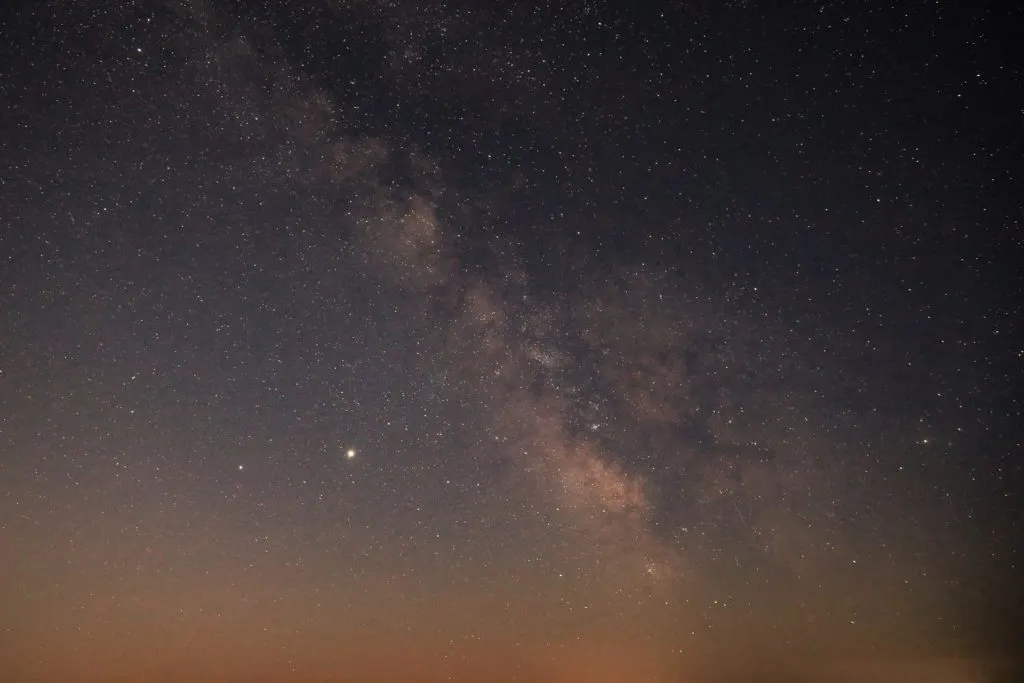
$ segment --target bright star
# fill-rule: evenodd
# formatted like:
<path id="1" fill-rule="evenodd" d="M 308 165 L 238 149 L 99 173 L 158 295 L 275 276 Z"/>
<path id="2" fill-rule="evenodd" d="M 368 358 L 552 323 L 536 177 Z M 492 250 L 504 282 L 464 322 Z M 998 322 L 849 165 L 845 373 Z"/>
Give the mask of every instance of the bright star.
<path id="1" fill-rule="evenodd" d="M 355 457 L 356 453 L 354 449 L 348 449 L 345 454 L 347 459 L 352 459 Z"/>

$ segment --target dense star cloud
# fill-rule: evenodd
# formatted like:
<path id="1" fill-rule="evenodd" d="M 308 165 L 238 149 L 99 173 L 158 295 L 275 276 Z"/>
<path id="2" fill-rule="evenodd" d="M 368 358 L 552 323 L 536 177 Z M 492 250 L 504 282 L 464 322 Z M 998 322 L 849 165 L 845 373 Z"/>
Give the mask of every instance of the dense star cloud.
<path id="1" fill-rule="evenodd" d="M 1020 72 L 1000 52 L 1003 18 L 951 7 L 777 9 L 752 3 L 633 9 L 608 3 L 510 6 L 362 1 L 307 3 L 109 3 L 4 9 L 0 207 L 0 678 L 9 681 L 424 681 L 1005 681 L 1017 674 L 1020 549 L 1020 216 L 1014 193 L 1020 111 L 1006 92 Z"/>

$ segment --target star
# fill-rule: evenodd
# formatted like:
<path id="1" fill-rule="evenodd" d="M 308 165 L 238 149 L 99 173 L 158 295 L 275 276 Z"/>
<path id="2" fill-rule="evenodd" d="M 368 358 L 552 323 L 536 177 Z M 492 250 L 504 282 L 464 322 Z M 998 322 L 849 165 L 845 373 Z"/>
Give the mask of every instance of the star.
<path id="1" fill-rule="evenodd" d="M 352 458 L 353 460 L 356 455 L 356 451 L 354 449 L 350 448 L 346 451 L 345 456 L 346 458 L 351 460 Z"/>

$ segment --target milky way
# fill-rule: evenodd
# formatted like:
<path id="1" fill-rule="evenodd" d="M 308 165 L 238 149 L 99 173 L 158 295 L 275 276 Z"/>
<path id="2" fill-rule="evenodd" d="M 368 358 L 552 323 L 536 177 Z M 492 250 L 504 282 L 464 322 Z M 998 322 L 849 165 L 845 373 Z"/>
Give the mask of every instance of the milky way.
<path id="1" fill-rule="evenodd" d="M 1019 209 L 1010 198 L 1019 135 L 999 122 L 1020 112 L 992 93 L 1013 80 L 997 55 L 999 18 L 958 9 L 827 7 L 784 11 L 753 5 L 632 10 L 604 3 L 510 8 L 366 2 L 309 4 L 142 3 L 9 11 L 11 45 L 4 48 L 0 276 L 0 675 L 6 681 L 426 681 L 939 680 L 951 683 L 1010 680 L 1020 618 L 1020 410 Z"/>

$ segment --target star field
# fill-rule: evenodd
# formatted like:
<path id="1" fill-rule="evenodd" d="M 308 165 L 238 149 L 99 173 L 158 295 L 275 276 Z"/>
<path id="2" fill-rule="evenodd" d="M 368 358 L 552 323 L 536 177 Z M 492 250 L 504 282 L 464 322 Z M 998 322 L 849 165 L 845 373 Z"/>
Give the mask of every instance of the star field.
<path id="1" fill-rule="evenodd" d="M 1008 49 L 1021 16 L 962 3 L 684 4 L 575 3 L 217 2 L 53 3 L 0 9 L 0 531 L 0 679 L 14 683 L 62 681 L 524 681 L 878 681 L 1003 682 L 1021 674 L 1021 355 L 1020 66 Z"/>

